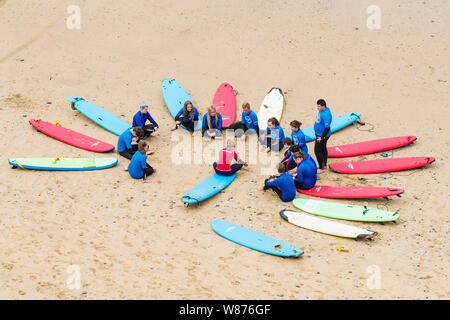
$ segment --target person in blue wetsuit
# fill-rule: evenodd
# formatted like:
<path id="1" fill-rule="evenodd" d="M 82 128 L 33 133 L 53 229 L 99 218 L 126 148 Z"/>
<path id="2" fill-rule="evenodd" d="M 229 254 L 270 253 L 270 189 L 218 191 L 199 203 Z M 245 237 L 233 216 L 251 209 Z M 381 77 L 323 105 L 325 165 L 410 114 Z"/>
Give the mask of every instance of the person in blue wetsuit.
<path id="1" fill-rule="evenodd" d="M 300 127 L 302 123 L 296 120 L 292 120 L 290 124 L 292 132 L 291 133 L 291 138 L 292 140 L 294 145 L 298 145 L 299 146 L 302 153 L 306 156 L 308 153 L 308 148 L 306 144 L 306 139 L 304 134 L 300 128 Z"/>
<path id="2" fill-rule="evenodd" d="M 280 163 L 277 167 L 277 170 L 280 175 L 278 176 L 271 176 L 267 179 L 265 179 L 264 186 L 260 187 L 259 190 L 264 190 L 270 189 L 274 191 L 280 198 L 284 202 L 288 202 L 293 200 L 296 195 L 296 191 L 294 182 L 291 175 L 285 172 L 286 170 L 285 165 Z"/>
<path id="3" fill-rule="evenodd" d="M 315 186 L 317 179 L 317 170 L 314 164 L 304 156 L 301 152 L 298 152 L 293 155 L 294 160 L 297 164 L 297 168 L 295 173 L 293 173 L 295 187 L 298 189 L 305 190 L 313 188 Z"/>
<path id="4" fill-rule="evenodd" d="M 132 178 L 137 179 L 142 178 L 145 183 L 151 182 L 146 178 L 157 171 L 151 167 L 147 162 L 147 156 L 152 153 L 149 150 L 149 146 L 147 142 L 143 140 L 141 140 L 138 145 L 138 150 L 134 154 L 128 166 L 127 170 Z"/>
<path id="5" fill-rule="evenodd" d="M 283 146 L 283 142 L 285 138 L 284 132 L 280 125 L 278 120 L 274 116 L 267 121 L 268 126 L 265 131 L 260 137 L 261 146 L 261 150 L 268 152 L 271 150 L 277 151 L 281 150 Z"/>
<path id="6" fill-rule="evenodd" d="M 172 131 L 178 129 L 179 126 L 182 125 L 185 127 L 195 135 L 195 122 L 199 121 L 199 114 L 197 109 L 193 106 L 192 102 L 188 100 L 184 104 L 183 108 L 181 108 L 175 117 L 175 127 L 171 129 Z"/>
<path id="7" fill-rule="evenodd" d="M 249 103 L 245 102 L 242 106 L 243 111 L 241 117 L 241 121 L 232 124 L 227 127 L 223 127 L 223 130 L 234 130 L 236 136 L 240 136 L 244 140 L 247 136 L 256 133 L 259 138 L 260 130 L 258 124 L 258 119 L 256 114 L 251 108 Z"/>
<path id="8" fill-rule="evenodd" d="M 137 142 L 138 140 L 143 138 L 144 134 L 144 130 L 140 127 L 136 127 L 125 130 L 119 137 L 117 147 L 117 152 L 122 156 L 130 160 L 134 154 L 138 149 L 136 144 L 132 144 L 132 142 Z"/>
<path id="9" fill-rule="evenodd" d="M 148 104 L 144 101 L 140 104 L 140 109 L 133 117 L 133 124 L 132 122 L 133 127 L 142 127 L 144 130 L 144 139 L 149 136 L 153 136 L 153 132 L 155 132 L 159 127 L 156 121 L 153 119 L 148 110 L 149 108 Z M 148 120 L 150 124 L 145 125 Z"/>
<path id="10" fill-rule="evenodd" d="M 314 125 L 314 129 L 316 137 L 315 143 L 314 150 L 319 166 L 317 173 L 323 173 L 327 166 L 328 153 L 327 150 L 327 142 L 331 134 L 330 128 L 332 120 L 332 115 L 330 110 L 327 106 L 325 100 L 319 99 L 317 102 L 317 106 L 318 114 Z"/>
<path id="11" fill-rule="evenodd" d="M 222 135 L 222 116 L 219 114 L 214 106 L 210 106 L 207 113 L 203 116 L 202 129 L 202 135 L 213 139 Z"/>

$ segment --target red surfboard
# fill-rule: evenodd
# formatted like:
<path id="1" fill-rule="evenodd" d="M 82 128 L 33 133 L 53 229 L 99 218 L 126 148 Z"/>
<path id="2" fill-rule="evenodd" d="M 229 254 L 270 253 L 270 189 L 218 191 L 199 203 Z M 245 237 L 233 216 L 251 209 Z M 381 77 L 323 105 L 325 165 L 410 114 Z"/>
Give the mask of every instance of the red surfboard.
<path id="1" fill-rule="evenodd" d="M 222 117 L 222 126 L 226 127 L 234 123 L 236 116 L 236 100 L 235 95 L 233 89 L 231 85 L 227 83 L 222 83 L 217 90 L 213 99 L 213 106 L 215 106 L 217 111 Z"/>
<path id="2" fill-rule="evenodd" d="M 393 196 L 395 195 L 400 196 L 400 194 L 404 192 L 404 190 L 399 188 L 371 187 L 365 186 L 325 186 L 317 185 L 311 189 L 305 190 L 297 190 L 303 194 L 323 198 L 348 199 L 356 199 L 373 198 Z"/>
<path id="3" fill-rule="evenodd" d="M 414 136 L 399 136 L 401 137 L 396 137 L 373 140 L 356 143 L 330 147 L 327 148 L 328 153 L 328 157 L 350 157 L 362 155 L 375 153 L 398 148 L 405 146 L 414 142 L 417 138 Z"/>
<path id="4" fill-rule="evenodd" d="M 329 166 L 332 170 L 340 173 L 353 174 L 364 174 L 379 173 L 397 171 L 412 169 L 422 167 L 429 164 L 433 163 L 436 159 L 432 157 L 404 157 L 402 158 L 398 158 L 380 159 L 364 161 L 344 162 L 330 164 Z"/>
<path id="5" fill-rule="evenodd" d="M 90 137 L 71 130 L 51 123 L 40 120 L 30 119 L 30 124 L 39 131 L 51 137 L 68 144 L 85 150 L 96 152 L 106 152 L 111 151 L 115 148 L 113 145 L 106 143 Z"/>

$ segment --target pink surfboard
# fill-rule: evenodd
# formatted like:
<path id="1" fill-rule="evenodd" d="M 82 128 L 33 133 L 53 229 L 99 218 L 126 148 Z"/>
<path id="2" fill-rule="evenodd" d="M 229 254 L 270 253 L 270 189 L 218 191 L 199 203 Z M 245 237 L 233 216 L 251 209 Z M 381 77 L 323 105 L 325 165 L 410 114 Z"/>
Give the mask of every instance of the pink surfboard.
<path id="1" fill-rule="evenodd" d="M 34 128 L 43 133 L 53 138 L 78 148 L 90 151 L 97 152 L 106 152 L 111 151 L 115 148 L 113 145 L 106 143 L 90 137 L 71 130 L 51 123 L 40 120 L 31 119 L 29 122 Z"/>
<path id="2" fill-rule="evenodd" d="M 358 199 L 373 198 L 393 196 L 395 195 L 400 196 L 400 194 L 404 192 L 404 190 L 399 188 L 372 187 L 364 186 L 325 186 L 317 185 L 310 189 L 306 190 L 302 190 L 298 189 L 299 192 L 306 195 L 323 198 L 348 199 Z"/>
<path id="3" fill-rule="evenodd" d="M 222 117 L 222 126 L 226 127 L 234 123 L 236 116 L 236 100 L 233 88 L 230 84 L 226 83 L 222 83 L 217 90 L 213 99 L 213 106 L 215 106 L 217 111 Z"/>
<path id="4" fill-rule="evenodd" d="M 415 136 L 399 136 L 401 137 L 396 137 L 373 140 L 356 143 L 330 147 L 327 148 L 328 153 L 328 157 L 350 157 L 368 154 L 390 150 L 402 147 L 412 143 L 417 139 Z"/>
<path id="5" fill-rule="evenodd" d="M 351 174 L 367 174 L 389 172 L 405 170 L 417 168 L 433 163 L 436 159 L 432 157 L 404 157 L 402 158 L 398 158 L 380 159 L 364 161 L 344 162 L 330 164 L 329 166 L 332 170 L 340 173 Z"/>

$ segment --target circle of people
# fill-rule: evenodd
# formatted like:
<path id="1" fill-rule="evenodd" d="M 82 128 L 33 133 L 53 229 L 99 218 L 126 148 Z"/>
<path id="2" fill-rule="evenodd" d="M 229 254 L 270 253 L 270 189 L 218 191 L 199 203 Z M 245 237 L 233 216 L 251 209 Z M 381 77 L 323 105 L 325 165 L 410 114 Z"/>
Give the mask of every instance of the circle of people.
<path id="1" fill-rule="evenodd" d="M 256 133 L 261 144 L 260 149 L 264 152 L 285 150 L 284 157 L 277 166 L 278 174 L 269 176 L 257 190 L 264 191 L 270 189 L 276 193 L 282 201 L 287 202 L 292 201 L 296 195 L 296 189 L 306 190 L 314 187 L 317 179 L 317 174 L 323 173 L 327 166 L 328 153 L 327 148 L 327 142 L 331 134 L 330 129 L 332 118 L 331 112 L 324 99 L 318 99 L 317 104 L 318 113 L 314 126 L 314 131 L 316 136 L 314 151 L 319 167 L 309 153 L 304 134 L 300 128 L 302 124 L 299 120 L 290 121 L 291 133 L 290 137 L 285 137 L 283 130 L 275 117 L 269 118 L 264 133 L 260 132 L 257 115 L 251 108 L 249 103 L 243 103 L 241 121 L 232 124 L 227 127 L 222 127 L 222 116 L 216 110 L 214 106 L 209 107 L 208 111 L 202 118 L 202 135 L 213 139 L 222 135 L 222 130 L 233 130 L 236 136 L 244 140 L 248 136 Z M 151 181 L 147 178 L 157 171 L 147 163 L 147 157 L 154 152 L 149 150 L 149 145 L 144 139 L 153 135 L 160 127 L 150 114 L 148 104 L 142 101 L 139 111 L 133 116 L 133 126 L 119 136 L 117 150 L 121 156 L 131 160 L 126 169 L 132 178 L 141 179 L 146 183 Z M 212 163 L 216 174 L 223 176 L 230 176 L 249 164 L 239 158 L 234 149 L 234 140 L 228 139 L 226 148 L 220 149 L 218 162 Z M 193 105 L 191 101 L 186 101 L 175 117 L 175 126 L 170 130 L 175 131 L 181 126 L 196 135 L 195 125 L 199 118 L 199 112 Z M 237 162 L 232 164 L 233 159 Z"/>

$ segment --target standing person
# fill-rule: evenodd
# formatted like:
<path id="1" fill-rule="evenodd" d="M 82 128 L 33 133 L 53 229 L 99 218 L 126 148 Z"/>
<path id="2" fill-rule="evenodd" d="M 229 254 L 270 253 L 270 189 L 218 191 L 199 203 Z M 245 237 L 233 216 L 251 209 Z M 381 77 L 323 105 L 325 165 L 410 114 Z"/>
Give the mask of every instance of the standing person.
<path id="1" fill-rule="evenodd" d="M 241 121 L 235 123 L 223 128 L 223 130 L 235 130 L 235 132 L 241 130 L 245 133 L 240 137 L 245 141 L 246 136 L 252 134 L 256 132 L 259 139 L 260 131 L 258 124 L 258 119 L 256 114 L 251 108 L 249 103 L 245 102 L 242 106 L 243 111 L 241 117 Z"/>
<path id="2" fill-rule="evenodd" d="M 125 130 L 119 137 L 117 146 L 117 150 L 120 155 L 130 160 L 138 148 L 136 144 L 132 144 L 132 142 L 136 142 L 144 137 L 144 130 L 140 127 L 136 127 Z"/>
<path id="3" fill-rule="evenodd" d="M 146 178 L 157 171 L 154 169 L 146 162 L 147 158 L 152 152 L 149 151 L 149 146 L 147 142 L 143 140 L 140 140 L 138 146 L 138 150 L 134 154 L 128 166 L 128 171 L 131 177 L 135 179 L 143 179 L 144 183 L 151 182 Z"/>
<path id="4" fill-rule="evenodd" d="M 296 190 L 294 182 L 292 176 L 288 173 L 285 172 L 286 168 L 284 164 L 280 163 L 277 167 L 277 170 L 280 175 L 278 177 L 274 176 L 271 176 L 267 179 L 265 179 L 264 186 L 257 188 L 261 191 L 264 191 L 270 189 L 274 191 L 280 198 L 284 202 L 290 202 L 295 198 L 296 194 Z"/>
<path id="5" fill-rule="evenodd" d="M 304 134 L 300 128 L 302 124 L 302 123 L 296 120 L 292 120 L 290 124 L 292 132 L 291 131 L 291 136 L 293 143 L 294 144 L 299 146 L 302 153 L 306 156 L 308 155 L 308 148 L 306 144 L 306 139 Z"/>
<path id="6" fill-rule="evenodd" d="M 193 137 L 195 134 L 195 122 L 199 120 L 199 114 L 197 110 L 193 105 L 191 101 L 187 100 L 184 104 L 183 108 L 180 109 L 180 110 L 175 117 L 175 127 L 171 129 L 173 131 L 177 129 L 178 129 L 179 125 L 182 125 L 190 131 L 193 132 Z"/>
<path id="7" fill-rule="evenodd" d="M 144 130 L 144 139 L 148 137 L 149 136 L 153 136 L 153 132 L 160 128 L 159 127 L 155 120 L 153 119 L 148 110 L 149 108 L 148 104 L 144 101 L 140 104 L 140 110 L 134 115 L 133 120 L 133 127 L 142 127 Z M 151 123 L 149 124 L 145 124 L 147 120 Z"/>
<path id="8" fill-rule="evenodd" d="M 216 111 L 216 107 L 212 106 L 210 106 L 207 113 L 203 116 L 202 129 L 202 135 L 205 136 L 209 137 L 213 139 L 222 135 L 222 116 Z"/>
<path id="9" fill-rule="evenodd" d="M 270 150 L 279 151 L 283 148 L 283 142 L 285 138 L 284 132 L 280 125 L 278 121 L 274 116 L 268 120 L 267 124 L 268 126 L 265 131 L 260 137 L 261 146 L 261 150 L 266 150 L 264 151 L 269 152 Z"/>
<path id="10" fill-rule="evenodd" d="M 328 153 L 327 150 L 327 142 L 331 134 L 330 128 L 332 120 L 332 115 L 330 109 L 326 105 L 326 101 L 320 98 L 317 102 L 317 107 L 318 113 L 316 121 L 314 125 L 314 129 L 316 137 L 315 145 L 314 150 L 319 166 L 317 173 L 323 173 L 327 166 Z"/>
<path id="11" fill-rule="evenodd" d="M 317 172 L 316 167 L 312 164 L 310 160 L 307 160 L 306 156 L 301 153 L 302 152 L 298 152 L 293 155 L 294 160 L 297 164 L 296 173 L 293 173 L 295 187 L 298 189 L 305 190 L 313 188 L 315 186 L 317 179 Z"/>
<path id="12" fill-rule="evenodd" d="M 248 164 L 239 158 L 237 154 L 234 150 L 234 140 L 227 140 L 227 148 L 223 148 L 223 149 L 219 151 L 219 162 L 214 162 L 213 167 L 216 173 L 217 174 L 223 176 L 230 176 L 234 174 L 238 171 L 244 166 L 247 168 Z M 238 162 L 231 165 L 233 159 Z"/>

